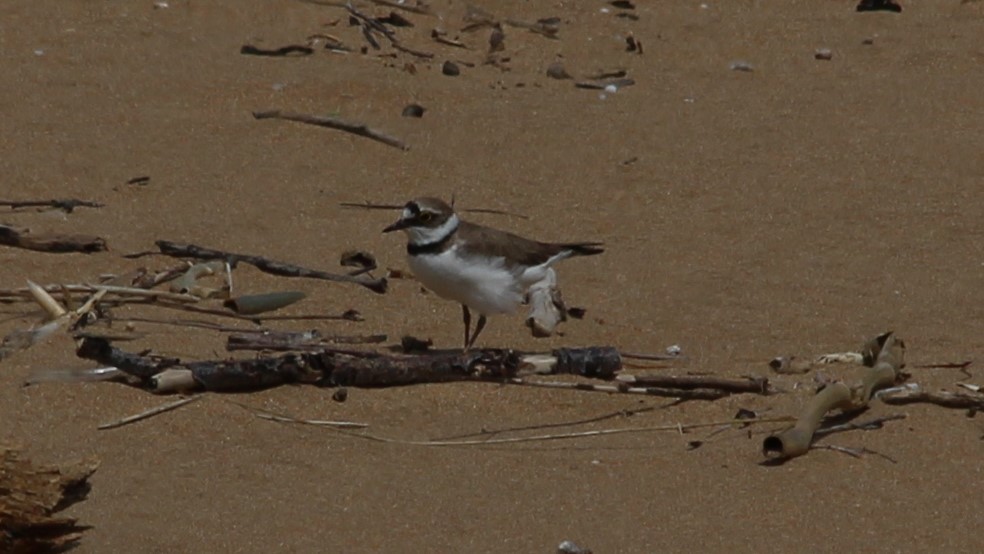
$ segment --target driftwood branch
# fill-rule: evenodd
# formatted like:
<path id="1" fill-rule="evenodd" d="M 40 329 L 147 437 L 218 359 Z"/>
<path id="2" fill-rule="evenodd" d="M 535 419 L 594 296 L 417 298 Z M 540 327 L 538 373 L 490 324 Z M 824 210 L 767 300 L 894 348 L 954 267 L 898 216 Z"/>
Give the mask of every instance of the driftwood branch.
<path id="1" fill-rule="evenodd" d="M 183 363 L 179 360 L 155 358 L 128 353 L 112 346 L 104 339 L 84 338 L 77 351 L 77 356 L 117 368 L 142 380 L 148 388 L 159 390 L 158 375 L 167 370 L 188 371 L 185 383 L 213 391 L 245 390 L 263 388 L 289 383 L 306 383 L 324 386 L 382 387 L 458 381 L 490 381 L 501 382 L 527 371 L 556 374 L 564 373 L 593 377 L 611 378 L 620 367 L 620 359 L 615 349 L 606 347 L 575 349 L 558 349 L 550 355 L 524 355 L 510 350 L 492 349 L 460 353 L 440 353 L 410 356 L 392 356 L 374 353 L 331 349 L 272 357 L 239 360 L 203 361 Z"/>
<path id="2" fill-rule="evenodd" d="M 92 253 L 104 251 L 108 249 L 105 239 L 95 236 L 87 235 L 46 233 L 34 234 L 27 229 L 13 227 L 8 225 L 0 225 L 0 245 L 2 245 L 36 251 L 52 253 Z"/>
<path id="3" fill-rule="evenodd" d="M 155 243 L 162 254 L 173 257 L 198 259 L 203 260 L 224 260 L 234 265 L 240 262 L 249 264 L 264 272 L 278 276 L 311 278 L 332 281 L 358 284 L 378 293 L 386 293 L 387 283 L 385 278 L 378 279 L 330 273 L 306 268 L 292 264 L 272 260 L 259 256 L 228 252 L 195 245 L 160 240 Z"/>
<path id="4" fill-rule="evenodd" d="M 80 207 L 101 208 L 105 205 L 97 202 L 81 200 L 72 198 L 70 199 L 32 200 L 16 201 L 0 200 L 0 206 L 9 207 L 13 210 L 28 207 L 47 207 L 55 209 L 59 209 L 67 213 L 72 213 L 76 207 Z"/>
<path id="5" fill-rule="evenodd" d="M 904 362 L 905 343 L 891 332 L 887 332 L 872 339 L 865 344 L 860 354 L 863 362 L 866 367 L 858 383 L 851 386 L 841 382 L 833 383 L 820 390 L 807 404 L 795 426 L 780 433 L 766 438 L 763 443 L 763 455 L 779 461 L 802 455 L 809 451 L 816 432 L 827 412 L 838 408 L 847 414 L 859 413 L 864 409 L 876 391 L 893 385 L 899 378 Z"/>
<path id="6" fill-rule="evenodd" d="M 281 119 L 330 128 L 362 136 L 404 150 L 409 150 L 409 146 L 400 139 L 371 128 L 365 124 L 348 121 L 333 117 L 313 115 L 281 110 L 253 111 L 254 119 Z"/>
<path id="7" fill-rule="evenodd" d="M 771 391 L 768 379 L 760 377 L 749 377 L 741 379 L 732 379 L 713 376 L 681 376 L 659 375 L 626 375 L 617 377 L 619 381 L 637 387 L 658 387 L 682 389 L 688 390 L 695 389 L 712 389 L 730 393 L 744 393 L 767 394 Z"/>
<path id="8" fill-rule="evenodd" d="M 878 396 L 881 401 L 893 405 L 902 405 L 916 403 L 928 403 L 948 408 L 984 411 L 984 395 L 975 393 L 949 392 L 945 391 L 933 392 L 928 392 L 917 389 L 906 389 L 895 391 L 887 392 Z"/>
<path id="9" fill-rule="evenodd" d="M 0 447 L 0 507 L 0 552 L 15 553 L 42 552 L 63 552 L 79 541 L 87 527 L 78 525 L 75 518 L 58 516 L 58 512 L 84 499 L 90 490 L 88 480 L 99 464 L 92 460 L 83 461 L 61 467 L 41 467 L 21 458 L 16 451 Z"/>

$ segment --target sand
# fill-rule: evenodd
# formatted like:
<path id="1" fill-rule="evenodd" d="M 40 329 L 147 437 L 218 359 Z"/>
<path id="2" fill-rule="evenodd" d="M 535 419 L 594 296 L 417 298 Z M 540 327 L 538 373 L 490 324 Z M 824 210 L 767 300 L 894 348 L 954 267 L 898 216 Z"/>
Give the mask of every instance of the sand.
<path id="1" fill-rule="evenodd" d="M 285 0 L 225 2 L 68 2 L 9 0 L 0 7 L 0 198 L 79 197 L 107 205 L 73 212 L 0 212 L 0 221 L 44 231 L 106 236 L 109 253 L 54 255 L 0 247 L 0 287 L 95 280 L 99 275 L 170 264 L 166 258 L 123 259 L 163 238 L 252 253 L 332 271 L 346 248 L 371 250 L 386 268 L 406 269 L 403 238 L 379 233 L 397 213 L 340 208 L 340 201 L 399 203 L 423 194 L 455 197 L 458 206 L 523 212 L 529 219 L 473 214 L 471 219 L 544 240 L 602 240 L 606 254 L 564 262 L 559 272 L 566 300 L 588 312 L 550 339 L 532 339 L 520 316 L 492 318 L 481 343 L 530 350 L 598 344 L 655 353 L 677 343 L 689 358 L 662 372 L 768 376 L 787 393 L 672 405 L 665 399 L 476 384 L 451 384 L 350 392 L 347 403 L 332 402 L 331 391 L 297 385 L 249 394 L 215 395 L 171 413 L 115 430 L 96 431 L 97 425 L 168 401 L 120 384 L 21 384 L 38 369 L 88 367 L 63 335 L 0 363 L 0 438 L 43 464 L 96 455 L 101 461 L 88 499 L 66 512 L 90 527 L 76 552 L 551 552 L 565 539 L 597 552 L 980 551 L 982 422 L 957 409 L 875 405 L 865 417 L 908 414 L 880 430 L 832 436 L 823 443 L 875 450 L 897 461 L 819 450 L 775 468 L 761 465 L 762 431 L 659 432 L 491 447 L 436 448 L 374 443 L 320 429 L 262 421 L 238 404 L 309 418 L 366 422 L 380 436 L 417 440 L 580 420 L 632 408 L 657 407 L 639 415 L 537 432 L 558 432 L 727 420 L 741 407 L 772 416 L 794 415 L 812 389 L 814 375 L 771 376 L 767 363 L 773 356 L 851 350 L 876 333 L 892 329 L 907 341 L 909 365 L 975 360 L 984 349 L 984 207 L 982 2 L 910 0 L 901 14 L 854 12 L 854 2 L 636 2 L 635 22 L 603 2 L 480 2 L 502 19 L 561 18 L 557 40 L 507 25 L 503 68 L 483 64 L 489 30 L 461 34 L 464 3 L 434 0 L 439 17 L 405 13 L 416 26 L 395 31 L 404 45 L 436 54 L 430 61 L 394 51 L 384 40 L 380 51 L 273 58 L 240 55 L 242 44 L 275 49 L 326 32 L 357 48 L 366 43 L 342 9 Z M 397 279 L 385 296 L 345 284 L 273 278 L 246 266 L 235 273 L 239 291 L 301 290 L 310 295 L 286 314 L 362 312 L 365 322 L 278 322 L 275 328 L 421 336 L 447 348 L 460 344 L 460 308 Z M 120 346 L 195 359 L 226 357 L 221 333 L 145 324 L 146 339 Z M 408 142 L 407 152 L 338 131 L 281 121 L 255 121 L 252 110 L 285 109 L 364 121 Z M 636 84 L 605 95 L 545 76 L 546 67 L 559 59 L 575 77 L 624 68 Z M 953 369 L 912 369 L 912 380 L 931 391 L 981 379 L 972 364 L 970 378 Z M 0 333 L 29 326 L 23 306 L 6 306 Z M 431 41 L 434 27 L 464 41 L 467 51 Z M 441 75 L 445 60 L 464 62 L 457 78 Z M 420 119 L 400 116 L 412 101 L 427 109 Z M 642 55 L 624 51 L 628 32 L 643 44 Z M 830 368 L 825 376 L 851 378 L 850 368 Z M 831 49 L 832 60 L 814 59 L 818 48 Z M 125 184 L 138 175 L 151 177 L 146 186 Z M 752 72 L 728 68 L 745 61 Z"/>

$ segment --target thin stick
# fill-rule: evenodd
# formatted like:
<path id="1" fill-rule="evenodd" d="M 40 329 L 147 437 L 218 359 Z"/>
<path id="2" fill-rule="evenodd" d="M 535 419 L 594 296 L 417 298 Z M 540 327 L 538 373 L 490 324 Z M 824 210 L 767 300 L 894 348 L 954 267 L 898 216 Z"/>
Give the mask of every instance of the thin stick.
<path id="1" fill-rule="evenodd" d="M 258 322 L 274 320 L 296 321 L 303 320 L 316 320 L 320 321 L 329 320 L 362 321 L 362 317 L 356 310 L 350 310 L 338 315 L 320 315 L 314 314 L 291 316 L 287 315 L 269 316 L 264 316 L 263 314 L 251 315 L 243 315 L 221 310 L 206 308 L 184 304 L 171 303 L 167 302 L 154 302 L 155 306 L 170 308 L 185 311 L 253 322 L 258 324 Z"/>
<path id="2" fill-rule="evenodd" d="M 178 326 L 207 329 L 222 332 L 237 332 L 262 331 L 262 329 L 243 327 L 236 327 L 226 326 L 216 323 L 199 320 L 167 319 L 160 319 L 136 317 L 126 317 L 124 318 L 114 318 L 110 321 L 119 322 L 132 322 Z"/>
<path id="3" fill-rule="evenodd" d="M 281 110 L 253 111 L 254 119 L 280 119 L 298 122 L 335 129 L 372 139 L 405 151 L 410 149 L 405 142 L 395 137 L 373 129 L 362 123 L 351 122 L 333 117 L 313 115 Z"/>
<path id="4" fill-rule="evenodd" d="M 203 260 L 223 260 L 233 265 L 241 262 L 249 264 L 266 273 L 278 276 L 288 277 L 309 278 L 358 284 L 378 293 L 385 293 L 387 286 L 386 279 L 370 279 L 330 273 L 270 259 L 261 256 L 223 251 L 191 244 L 179 243 L 162 240 L 154 242 L 162 254 L 173 257 L 198 259 Z M 138 257 L 146 254 L 141 253 L 124 257 Z"/>
<path id="5" fill-rule="evenodd" d="M 389 0 L 368 0 L 374 4 L 423 15 L 433 15 L 433 12 L 427 6 L 413 6 Z M 323 6 L 344 8 L 349 4 L 349 0 L 300 0 L 301 2 Z"/>
<path id="6" fill-rule="evenodd" d="M 937 363 L 918 365 L 913 366 L 914 368 L 923 369 L 964 369 L 971 365 L 973 361 L 969 360 L 968 361 L 952 363 Z"/>
<path id="7" fill-rule="evenodd" d="M 684 359 L 686 357 L 681 355 L 659 354 L 654 354 L 632 353 L 620 352 L 621 356 L 624 358 L 644 360 L 655 361 L 670 361 Z"/>
<path id="8" fill-rule="evenodd" d="M 855 448 L 833 445 L 819 445 L 815 444 L 810 446 L 810 450 L 817 449 L 823 449 L 843 453 L 858 459 L 862 458 L 864 454 L 871 454 L 879 456 L 892 463 L 897 464 L 897 460 L 879 452 L 863 447 L 859 448 Z"/>
<path id="9" fill-rule="evenodd" d="M 488 430 L 483 429 L 483 431 L 442 437 L 434 440 L 445 440 L 469 438 L 479 436 L 485 436 L 509 433 L 544 429 L 576 426 L 603 421 L 610 419 L 621 417 L 625 417 L 656 410 L 657 406 L 649 406 L 644 408 L 632 409 L 625 409 L 594 417 L 579 420 L 508 428 Z"/>
<path id="10" fill-rule="evenodd" d="M 115 421 L 99 425 L 97 429 L 102 430 L 110 429 L 119 427 L 173 410 L 191 403 L 200 399 L 204 395 L 194 395 L 150 409 L 140 413 L 125 417 Z"/>
<path id="11" fill-rule="evenodd" d="M 367 201 L 362 203 L 350 202 L 342 202 L 338 205 L 342 207 L 353 208 L 387 210 L 401 210 L 406 206 L 393 204 L 375 204 Z M 515 217 L 523 219 L 529 219 L 529 216 L 513 212 L 487 208 L 464 208 L 458 210 L 468 213 L 479 213 Z"/>
<path id="12" fill-rule="evenodd" d="M 889 416 L 875 419 L 863 422 L 855 423 L 847 423 L 819 429 L 814 433 L 814 438 L 817 439 L 821 437 L 840 432 L 844 432 L 854 430 L 874 430 L 881 429 L 886 422 L 904 419 L 908 416 L 905 414 L 896 414 Z"/>
<path id="13" fill-rule="evenodd" d="M 367 428 L 369 424 L 355 422 L 323 420 L 300 419 L 257 411 L 255 414 L 259 418 L 277 422 L 288 423 L 295 423 L 316 426 L 325 426 L 346 429 L 356 429 Z"/>
<path id="14" fill-rule="evenodd" d="M 517 378 L 506 381 L 511 384 L 534 387 L 585 391 L 592 392 L 631 394 L 676 398 L 682 400 L 715 400 L 731 395 L 731 392 L 721 390 L 699 389 L 690 390 L 655 387 L 631 387 L 623 384 L 617 385 L 610 385 L 579 383 L 532 381 L 528 381 Z"/>
<path id="15" fill-rule="evenodd" d="M 739 419 L 709 423 L 659 425 L 655 426 L 630 427 L 618 429 L 608 429 L 558 434 L 550 434 L 530 436 L 480 440 L 420 441 L 415 441 L 396 439 L 368 434 L 351 432 L 340 429 L 332 429 L 339 433 L 375 442 L 413 446 L 449 447 L 458 446 L 486 446 L 490 445 L 561 440 L 620 434 L 669 431 L 676 432 L 687 431 L 693 429 L 736 424 L 747 425 L 763 423 L 789 422 L 794 419 L 790 417 L 780 417 L 765 419 Z"/>
<path id="16" fill-rule="evenodd" d="M 155 299 L 161 299 L 183 303 L 197 303 L 200 299 L 192 295 L 172 293 L 163 291 L 129 287 L 87 284 L 73 284 L 65 285 L 55 284 L 38 287 L 46 292 L 53 293 L 66 291 L 76 293 L 95 293 L 103 290 L 107 293 L 118 296 L 126 296 Z M 15 289 L 0 290 L 0 300 L 9 302 L 20 299 L 27 300 L 33 300 L 31 287 L 24 287 Z"/>

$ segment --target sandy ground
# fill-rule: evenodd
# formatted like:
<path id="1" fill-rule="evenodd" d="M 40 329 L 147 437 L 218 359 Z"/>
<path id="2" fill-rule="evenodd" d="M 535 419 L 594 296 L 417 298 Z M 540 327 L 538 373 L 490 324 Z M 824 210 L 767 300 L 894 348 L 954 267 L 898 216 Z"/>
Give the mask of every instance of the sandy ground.
<path id="1" fill-rule="evenodd" d="M 984 99 L 984 2 L 909 0 L 901 14 L 856 14 L 852 1 L 637 2 L 636 21 L 601 12 L 606 2 L 475 2 L 503 19 L 562 18 L 558 40 L 506 26 L 506 70 L 482 64 L 489 30 L 461 34 L 464 3 L 434 0 L 439 17 L 405 14 L 417 26 L 396 31 L 405 45 L 436 54 L 426 61 L 384 46 L 380 52 L 266 58 L 240 55 L 242 44 L 279 48 L 325 32 L 357 47 L 365 43 L 341 9 L 286 0 L 225 2 L 173 0 L 160 10 L 152 2 L 9 0 L 0 4 L 0 198 L 73 197 L 105 202 L 106 208 L 72 212 L 0 212 L 0 220 L 42 231 L 92 233 L 108 238 L 110 253 L 53 255 L 0 247 L 0 287 L 93 280 L 101 274 L 168 265 L 167 258 L 123 259 L 161 239 L 194 242 L 335 271 L 340 252 L 355 247 L 374 251 L 384 267 L 405 268 L 402 238 L 379 233 L 397 214 L 339 208 L 342 201 L 402 202 L 424 193 L 456 198 L 459 205 L 522 212 L 529 220 L 477 214 L 473 219 L 545 240 L 603 240 L 605 255 L 566 262 L 559 273 L 568 302 L 588 309 L 586 319 L 565 324 L 563 337 L 533 340 L 518 316 L 492 319 L 482 343 L 528 349 L 602 344 L 651 353 L 679 343 L 689 360 L 665 371 L 767 376 L 771 357 L 855 349 L 870 335 L 892 328 L 906 340 L 911 364 L 974 360 L 984 351 L 980 325 L 984 314 Z M 168 415 L 107 432 L 95 426 L 166 401 L 118 384 L 21 384 L 37 369 L 83 367 L 67 337 L 58 337 L 0 364 L 0 439 L 44 463 L 96 455 L 102 462 L 88 499 L 67 512 L 91 527 L 77 552 L 551 552 L 565 538 L 601 552 L 979 551 L 984 423 L 956 409 L 876 405 L 869 415 L 909 414 L 879 431 L 832 436 L 825 443 L 873 449 L 897 461 L 820 450 L 776 468 L 760 465 L 762 432 L 649 433 L 489 447 L 434 448 L 372 443 L 320 429 L 261 421 L 238 404 L 310 418 L 364 421 L 380 436 L 420 439 L 574 421 L 632 408 L 657 407 L 652 412 L 549 432 L 728 420 L 741 406 L 775 416 L 796 414 L 814 375 L 773 378 L 789 394 L 670 405 L 665 399 L 469 384 L 352 391 L 344 405 L 330 400 L 331 390 L 292 386 L 252 394 L 212 396 Z M 241 291 L 304 290 L 310 297 L 286 313 L 362 312 L 364 323 L 281 323 L 276 328 L 431 337 L 443 347 L 460 344 L 460 309 L 397 279 L 387 295 L 312 280 L 283 281 L 244 267 L 235 274 Z M 332 130 L 251 118 L 251 111 L 273 107 L 363 120 L 408 142 L 407 152 Z M 145 324 L 148 338 L 124 346 L 191 358 L 225 357 L 221 333 Z M 606 97 L 545 76 L 546 66 L 559 59 L 576 77 L 623 68 L 636 83 Z M 969 378 L 955 370 L 913 370 L 913 381 L 932 390 L 981 380 L 974 365 Z M 3 307 L 3 334 L 34 321 L 17 305 Z M 431 41 L 431 29 L 443 28 L 473 49 L 458 49 Z M 448 59 L 478 64 L 448 78 L 439 68 Z M 410 101 L 428 108 L 422 119 L 400 117 Z M 644 44 L 642 56 L 624 51 L 629 31 Z M 728 69 L 738 59 L 752 64 L 752 73 Z M 152 177 L 147 187 L 124 184 L 141 174 Z M 831 48 L 831 61 L 814 60 L 817 48 Z"/>

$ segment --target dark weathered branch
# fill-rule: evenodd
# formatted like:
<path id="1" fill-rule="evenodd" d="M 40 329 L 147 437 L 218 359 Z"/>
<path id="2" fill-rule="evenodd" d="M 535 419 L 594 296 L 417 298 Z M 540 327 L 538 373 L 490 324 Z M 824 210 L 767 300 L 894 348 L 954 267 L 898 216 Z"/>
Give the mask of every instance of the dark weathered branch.
<path id="1" fill-rule="evenodd" d="M 681 389 L 712 389 L 732 393 L 744 393 L 767 394 L 769 390 L 768 378 L 759 378 L 731 379 L 712 376 L 681 376 L 659 375 L 643 375 L 639 376 L 621 376 L 618 380 L 636 387 L 659 387 Z"/>
<path id="2" fill-rule="evenodd" d="M 387 288 L 386 278 L 374 279 L 337 274 L 314 270 L 291 264 L 272 260 L 259 256 L 221 251 L 192 244 L 186 244 L 160 240 L 155 243 L 162 254 L 173 257 L 207 260 L 224 260 L 234 265 L 240 262 L 252 265 L 264 272 L 279 276 L 312 278 L 333 281 L 359 284 L 377 293 L 385 293 Z"/>
<path id="3" fill-rule="evenodd" d="M 29 250 L 53 253 L 70 253 L 74 252 L 87 253 L 101 252 L 107 250 L 107 245 L 105 239 L 96 236 L 86 235 L 69 235 L 49 233 L 39 234 L 33 234 L 27 229 L 21 229 L 6 225 L 0 225 L 0 245 L 21 248 Z"/>
<path id="4" fill-rule="evenodd" d="M 536 367 L 538 373 L 563 373 L 590 376 L 613 375 L 620 360 L 613 348 L 558 349 L 550 355 L 523 355 L 511 350 L 493 349 L 460 353 L 456 352 L 406 356 L 396 356 L 331 349 L 275 357 L 240 360 L 205 361 L 183 363 L 172 359 L 156 359 L 127 353 L 112 346 L 105 340 L 87 338 L 82 340 L 76 355 L 115 367 L 141 379 L 147 387 L 154 388 L 154 378 L 165 370 L 178 368 L 189 371 L 195 384 L 208 390 L 221 391 L 263 388 L 288 383 L 307 383 L 325 386 L 381 387 L 459 381 L 491 381 L 500 382 L 518 375 L 527 368 Z"/>
<path id="5" fill-rule="evenodd" d="M 409 150 L 409 146 L 400 139 L 368 127 L 366 124 L 346 121 L 339 118 L 313 115 L 281 110 L 253 111 L 254 119 L 280 119 L 298 122 L 335 129 L 372 139 L 403 150 Z"/>
<path id="6" fill-rule="evenodd" d="M 67 213 L 72 213 L 76 207 L 102 208 L 104 204 L 96 202 L 76 199 L 71 199 L 33 200 L 18 201 L 0 200 L 0 206 L 9 207 L 14 210 L 26 207 L 48 207 L 62 210 Z"/>

